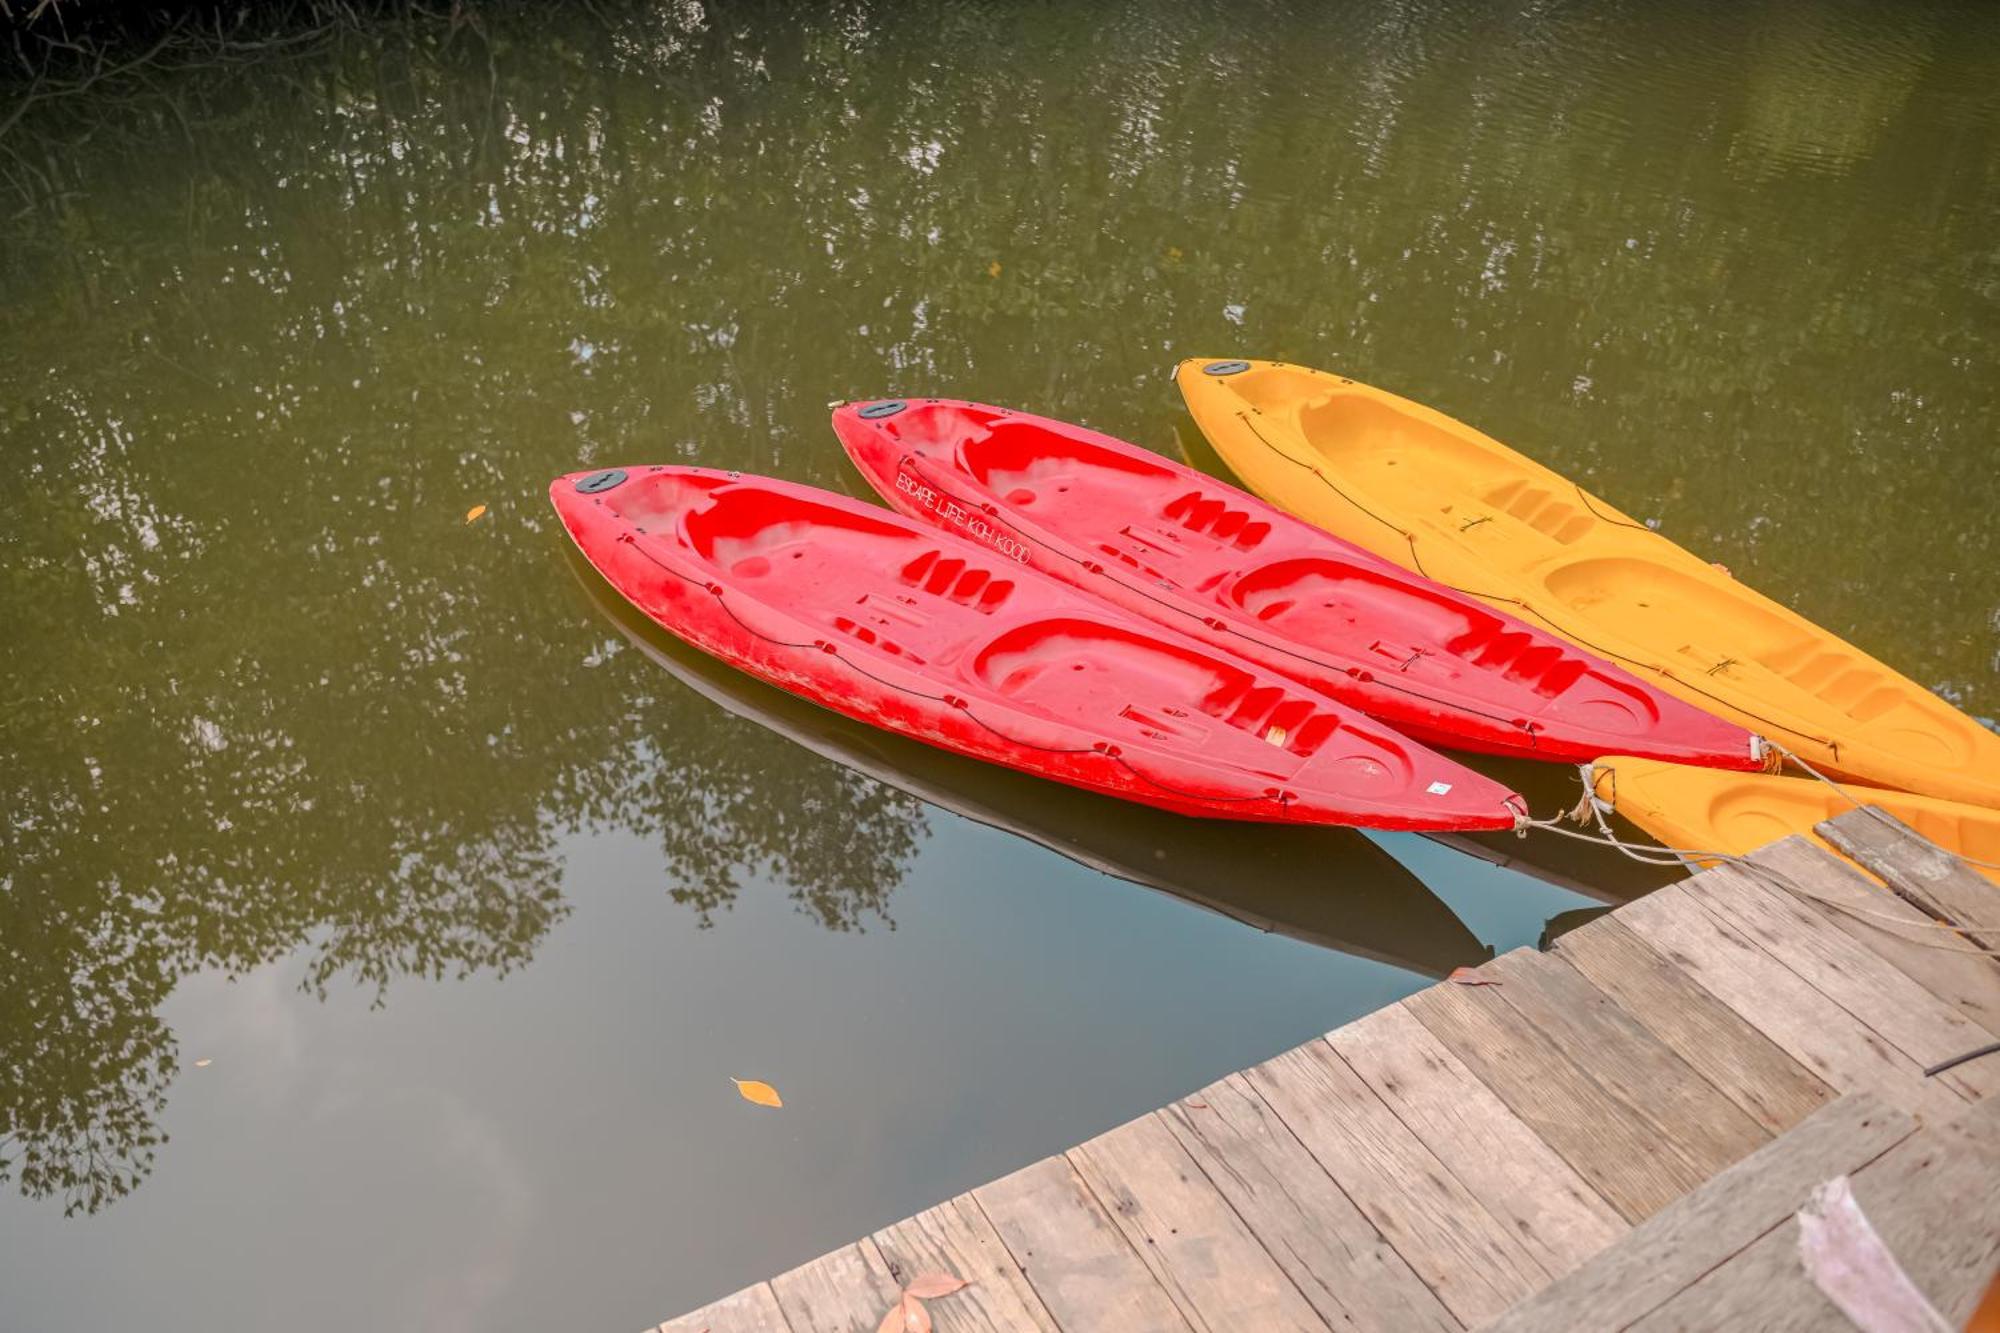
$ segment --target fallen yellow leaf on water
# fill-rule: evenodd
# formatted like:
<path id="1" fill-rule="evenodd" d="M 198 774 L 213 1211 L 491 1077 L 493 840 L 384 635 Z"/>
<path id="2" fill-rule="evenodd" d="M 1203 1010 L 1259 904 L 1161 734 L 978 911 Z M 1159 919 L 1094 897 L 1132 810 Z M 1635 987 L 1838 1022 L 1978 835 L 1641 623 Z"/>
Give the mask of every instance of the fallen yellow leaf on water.
<path id="1" fill-rule="evenodd" d="M 212 1058 L 201 1058 L 193 1062 L 196 1068 L 205 1068 L 212 1064 Z"/>
<path id="2" fill-rule="evenodd" d="M 742 1080 L 731 1078 L 740 1095 L 746 1100 L 756 1104 L 772 1107 L 782 1107 L 783 1103 L 778 1091 L 768 1083 L 756 1080 Z"/>
<path id="3" fill-rule="evenodd" d="M 925 1299 L 935 1299 L 950 1295 L 968 1286 L 968 1281 L 948 1273 L 933 1272 L 917 1275 L 905 1289 L 905 1293 L 910 1296 Z"/>
<path id="4" fill-rule="evenodd" d="M 989 264 L 988 271 L 989 277 L 996 278 L 1000 275 L 1003 270 L 1000 262 L 996 260 Z"/>
<path id="5" fill-rule="evenodd" d="M 1183 253 L 1178 247 L 1170 246 L 1164 254 L 1169 262 L 1177 262 L 1183 258 Z"/>
<path id="6" fill-rule="evenodd" d="M 466 514 L 465 521 L 468 524 L 480 518 L 487 510 L 487 506 L 482 503 L 471 508 Z"/>

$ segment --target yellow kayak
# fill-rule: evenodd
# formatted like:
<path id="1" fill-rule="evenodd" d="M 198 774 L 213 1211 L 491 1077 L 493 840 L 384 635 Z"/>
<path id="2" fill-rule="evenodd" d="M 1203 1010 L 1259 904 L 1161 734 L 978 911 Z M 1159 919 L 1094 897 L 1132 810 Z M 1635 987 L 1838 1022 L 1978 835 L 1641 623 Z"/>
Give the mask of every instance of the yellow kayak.
<path id="1" fill-rule="evenodd" d="M 1659 681 L 1662 687 L 1782 744 L 1819 769 L 1845 779 L 2000 809 L 2000 738 L 1929 691 L 1504 444 L 1420 404 L 1336 375 L 1277 362 L 1190 360 L 1178 366 L 1177 381 L 1195 421 L 1230 467 L 1263 498 L 1408 568 L 1547 626 L 1578 644 Z"/>
<path id="2" fill-rule="evenodd" d="M 1644 759 L 1614 757 L 1590 765 L 1592 787 L 1598 797 L 1663 844 L 1676 849 L 1743 855 L 1793 833 L 1826 845 L 1813 831 L 1816 824 L 1854 807 L 1828 784 L 1811 779 L 1727 772 Z M 1943 849 L 1983 862 L 2000 862 L 2000 813 L 1984 807 L 1851 785 L 1845 789 L 1863 803 L 1879 806 Z M 2000 871 L 1975 865 L 1987 877 L 2000 884 Z"/>

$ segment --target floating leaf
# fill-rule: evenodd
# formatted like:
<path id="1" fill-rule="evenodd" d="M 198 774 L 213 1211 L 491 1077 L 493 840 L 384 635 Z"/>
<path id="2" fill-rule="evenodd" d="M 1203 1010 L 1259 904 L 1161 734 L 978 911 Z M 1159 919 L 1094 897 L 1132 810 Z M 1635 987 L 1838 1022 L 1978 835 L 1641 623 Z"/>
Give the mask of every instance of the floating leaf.
<path id="1" fill-rule="evenodd" d="M 472 506 L 465 516 L 465 521 L 468 525 L 480 518 L 487 510 L 487 506 L 483 504 Z"/>
<path id="2" fill-rule="evenodd" d="M 193 1062 L 196 1068 L 204 1068 L 212 1065 L 212 1059 L 204 1057 Z"/>
<path id="3" fill-rule="evenodd" d="M 771 1107 L 782 1107 L 783 1103 L 778 1091 L 768 1083 L 756 1080 L 742 1080 L 731 1078 L 742 1098 L 756 1104 Z"/>
<path id="4" fill-rule="evenodd" d="M 1447 977 L 1446 981 L 1465 986 L 1486 986 L 1503 984 L 1499 980 L 1481 975 L 1473 969 L 1461 966 L 1454 969 Z"/>
<path id="5" fill-rule="evenodd" d="M 931 1318 L 922 1303 L 917 1297 L 905 1292 L 887 1312 L 878 1326 L 877 1333 L 932 1333 L 933 1326 Z"/>
<path id="6" fill-rule="evenodd" d="M 1166 259 L 1171 263 L 1178 263 L 1183 257 L 1183 253 L 1179 247 L 1173 246 L 1169 246 L 1165 253 Z"/>
<path id="7" fill-rule="evenodd" d="M 918 1275 L 905 1287 L 905 1294 L 922 1299 L 934 1299 L 951 1295 L 969 1285 L 969 1281 L 947 1273 L 932 1272 Z"/>
<path id="8" fill-rule="evenodd" d="M 1003 270 L 1000 262 L 996 260 L 989 264 L 987 271 L 990 278 L 996 278 L 1000 276 Z"/>

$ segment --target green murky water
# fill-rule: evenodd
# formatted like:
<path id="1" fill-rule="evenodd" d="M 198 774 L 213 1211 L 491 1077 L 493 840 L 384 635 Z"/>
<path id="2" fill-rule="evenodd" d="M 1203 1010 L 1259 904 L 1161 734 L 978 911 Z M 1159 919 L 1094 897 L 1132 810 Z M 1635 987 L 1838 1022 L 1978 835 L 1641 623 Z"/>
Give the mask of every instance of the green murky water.
<path id="1" fill-rule="evenodd" d="M 824 422 L 827 399 L 929 391 L 1028 407 L 1169 450 L 1194 447 L 1167 373 L 1181 355 L 1266 355 L 1330 366 L 1436 404 L 1536 453 L 1978 713 L 2000 712 L 1994 424 L 2000 403 L 2000 19 L 1982 5 L 1398 5 L 658 7 L 487 19 L 442 51 L 348 34 L 244 72 L 167 75 L 134 102 L 53 105 L 15 128 L 0 253 L 0 1159 L 0 1322 L 11 1328 L 633 1328 L 765 1275 L 1384 1003 L 1458 963 L 1528 942 L 1585 898 L 1421 840 L 1196 826 L 995 773 L 864 731 L 712 667 L 618 611 L 566 555 L 543 492 L 551 475 L 593 463 L 695 460 L 861 491 Z M 1507 840 L 1532 871 L 1625 897 L 1648 883 L 1618 861 Z M 1545 811 L 1573 795 L 1568 774 L 1505 770 Z M 731 1076 L 776 1082 L 783 1112 L 738 1102 Z"/>

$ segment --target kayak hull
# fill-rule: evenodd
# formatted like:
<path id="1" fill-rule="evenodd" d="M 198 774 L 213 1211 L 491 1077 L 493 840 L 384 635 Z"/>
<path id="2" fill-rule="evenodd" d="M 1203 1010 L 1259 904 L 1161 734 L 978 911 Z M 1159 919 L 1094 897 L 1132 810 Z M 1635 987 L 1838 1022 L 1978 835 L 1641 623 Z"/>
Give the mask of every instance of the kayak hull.
<path id="1" fill-rule="evenodd" d="M 1788 836 L 1800 835 L 1825 847 L 1814 826 L 1861 804 L 1878 806 L 1941 848 L 1970 859 L 1981 872 L 2000 885 L 2000 871 L 1975 864 L 2000 862 L 2000 812 L 1980 806 L 1861 786 L 1846 787 L 1852 801 L 1828 784 L 1808 778 L 1729 774 L 1626 757 L 1610 757 L 1591 765 L 1590 782 L 1597 797 L 1666 846 L 1679 850 L 1741 856 Z"/>
<path id="2" fill-rule="evenodd" d="M 785 482 L 693 468 L 650 467 L 571 474 L 553 482 L 550 499 L 583 556 L 640 612 L 698 648 L 772 684 L 861 721 L 958 753 L 1149 805 L 1203 817 L 1412 829 L 1509 827 L 1522 809 L 1514 793 L 1325 698 L 1103 606 L 992 552 L 846 497 Z"/>
<path id="3" fill-rule="evenodd" d="M 976 403 L 924 398 L 841 404 L 831 414 L 836 435 L 869 482 L 898 512 L 972 539 L 1144 618 L 1307 684 L 1427 744 L 1571 764 L 1615 752 L 1742 770 L 1762 768 L 1765 754 L 1758 738 L 1573 647 L 1567 641 L 1407 571 L 1206 474 L 1119 439 L 1064 422 Z"/>
<path id="4" fill-rule="evenodd" d="M 1761 733 L 1822 771 L 1847 780 L 2000 808 L 2000 738 L 1923 687 L 1503 444 L 1424 406 L 1340 376 L 1276 362 L 1182 362 L 1176 379 L 1197 424 L 1231 468 L 1265 499 L 1397 563 L 1544 626 L 1692 703 Z"/>

